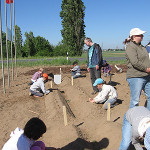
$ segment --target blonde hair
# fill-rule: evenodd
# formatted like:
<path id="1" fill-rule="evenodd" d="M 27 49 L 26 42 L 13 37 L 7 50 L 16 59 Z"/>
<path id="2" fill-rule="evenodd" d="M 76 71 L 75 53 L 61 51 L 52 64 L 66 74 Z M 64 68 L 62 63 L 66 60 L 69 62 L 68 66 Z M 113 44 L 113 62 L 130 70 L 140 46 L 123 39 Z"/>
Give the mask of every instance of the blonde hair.
<path id="1" fill-rule="evenodd" d="M 40 68 L 39 71 L 43 72 L 45 70 L 42 68 Z"/>

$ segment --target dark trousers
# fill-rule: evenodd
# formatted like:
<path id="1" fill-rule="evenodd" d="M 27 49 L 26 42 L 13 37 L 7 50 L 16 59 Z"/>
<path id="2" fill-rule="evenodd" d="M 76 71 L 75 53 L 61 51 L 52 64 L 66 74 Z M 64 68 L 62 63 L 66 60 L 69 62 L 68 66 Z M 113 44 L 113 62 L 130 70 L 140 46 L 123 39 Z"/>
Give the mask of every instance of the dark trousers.
<path id="1" fill-rule="evenodd" d="M 93 89 L 95 91 L 99 92 L 99 91 L 96 86 L 93 86 L 94 83 L 97 78 L 101 78 L 101 68 L 97 70 L 95 69 L 97 68 L 90 68 L 90 76 Z"/>

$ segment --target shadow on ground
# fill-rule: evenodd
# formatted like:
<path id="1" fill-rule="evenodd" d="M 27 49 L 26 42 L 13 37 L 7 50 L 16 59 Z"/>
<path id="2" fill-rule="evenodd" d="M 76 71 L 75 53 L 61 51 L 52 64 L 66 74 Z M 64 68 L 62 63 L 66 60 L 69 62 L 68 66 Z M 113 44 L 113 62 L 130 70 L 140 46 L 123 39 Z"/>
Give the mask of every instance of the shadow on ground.
<path id="1" fill-rule="evenodd" d="M 61 148 L 61 150 L 99 150 L 105 148 L 109 145 L 109 141 L 108 138 L 103 138 L 101 141 L 97 142 L 89 142 L 83 139 L 79 138 L 76 139 L 76 140 Z"/>

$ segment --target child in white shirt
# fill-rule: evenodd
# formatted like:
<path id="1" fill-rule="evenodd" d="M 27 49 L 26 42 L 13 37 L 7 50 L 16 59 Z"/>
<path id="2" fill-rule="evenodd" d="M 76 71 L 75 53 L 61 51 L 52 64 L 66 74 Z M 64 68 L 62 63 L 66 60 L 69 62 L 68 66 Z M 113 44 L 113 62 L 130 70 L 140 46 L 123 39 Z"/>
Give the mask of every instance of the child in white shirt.
<path id="1" fill-rule="evenodd" d="M 32 96 L 37 97 L 41 97 L 45 94 L 51 93 L 50 92 L 50 90 L 46 90 L 45 88 L 45 84 L 48 80 L 48 75 L 45 73 L 44 73 L 41 78 L 40 78 L 35 82 L 31 85 L 30 90 Z"/>
<path id="2" fill-rule="evenodd" d="M 115 88 L 110 85 L 108 85 L 104 84 L 104 83 L 103 79 L 99 78 L 98 78 L 93 85 L 94 86 L 98 86 L 96 87 L 100 90 L 99 91 L 98 95 L 94 98 L 92 99 L 93 98 L 89 98 L 89 101 L 92 103 L 104 103 L 103 108 L 106 109 L 108 108 L 108 103 L 110 103 L 110 106 L 113 107 L 114 107 L 114 104 L 117 100 L 117 93 L 115 89 Z"/>

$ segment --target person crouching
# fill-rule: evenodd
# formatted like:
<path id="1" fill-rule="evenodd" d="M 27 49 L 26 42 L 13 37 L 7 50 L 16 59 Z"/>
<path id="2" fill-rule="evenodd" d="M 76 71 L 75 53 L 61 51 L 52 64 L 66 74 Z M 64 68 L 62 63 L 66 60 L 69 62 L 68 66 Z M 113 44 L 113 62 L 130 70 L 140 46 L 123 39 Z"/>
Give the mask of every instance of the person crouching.
<path id="1" fill-rule="evenodd" d="M 41 97 L 45 94 L 49 94 L 50 92 L 50 90 L 46 90 L 45 88 L 45 84 L 48 80 L 48 75 L 45 73 L 44 73 L 41 78 L 37 79 L 37 81 L 32 84 L 30 88 L 31 95 L 35 97 Z"/>
<path id="2" fill-rule="evenodd" d="M 103 108 L 106 110 L 108 107 L 108 103 L 110 103 L 110 106 L 111 108 L 115 106 L 114 104 L 117 100 L 117 96 L 118 96 L 116 91 L 115 88 L 110 85 L 108 85 L 104 84 L 104 83 L 103 79 L 99 78 L 97 79 L 96 79 L 94 84 L 92 85 L 94 86 L 98 86 L 96 87 L 100 90 L 99 91 L 98 95 L 94 98 L 92 99 L 93 98 L 89 98 L 89 101 L 92 103 L 104 103 Z"/>

